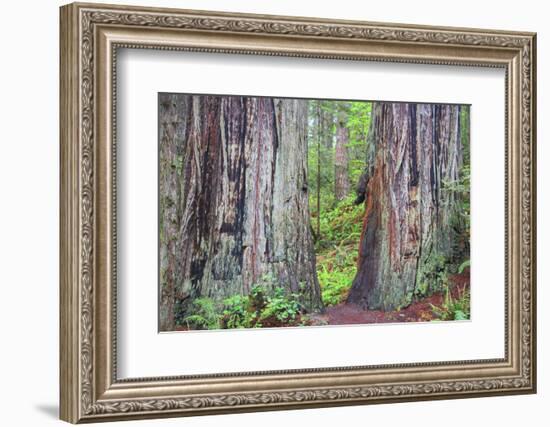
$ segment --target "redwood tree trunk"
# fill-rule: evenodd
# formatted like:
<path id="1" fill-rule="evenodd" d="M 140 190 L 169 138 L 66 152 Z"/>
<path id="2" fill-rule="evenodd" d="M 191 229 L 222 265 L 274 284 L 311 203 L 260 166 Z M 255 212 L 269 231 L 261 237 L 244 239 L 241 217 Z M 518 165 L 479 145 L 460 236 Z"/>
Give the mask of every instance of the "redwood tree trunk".
<path id="1" fill-rule="evenodd" d="M 348 150 L 347 145 L 349 141 L 349 131 L 347 127 L 347 114 L 345 110 L 346 106 L 341 106 L 337 117 L 336 140 L 334 165 L 335 181 L 335 198 L 338 202 L 344 199 L 348 196 L 350 186 L 348 172 Z"/>
<path id="2" fill-rule="evenodd" d="M 425 273 L 437 257 L 451 258 L 454 234 L 450 223 L 458 202 L 456 194 L 444 189 L 445 182 L 458 181 L 462 159 L 462 150 L 459 132 L 460 106 L 398 103 L 374 103 L 372 110 L 372 120 L 368 139 L 372 146 L 369 152 L 364 221 L 359 250 L 358 269 L 347 301 L 358 304 L 365 308 L 390 310 L 410 304 L 417 287 L 426 280 Z"/>
<path id="3" fill-rule="evenodd" d="M 176 319 L 187 315 L 194 299 L 203 296 L 220 300 L 235 294 L 246 294 L 254 284 L 264 282 L 267 276 L 271 277 L 273 286 L 281 286 L 302 296 L 302 303 L 310 310 L 321 308 L 320 290 L 317 278 L 309 218 L 306 174 L 307 162 L 307 102 L 301 100 L 221 96 L 162 95 L 160 101 L 160 242 L 161 330 L 172 330 Z"/>

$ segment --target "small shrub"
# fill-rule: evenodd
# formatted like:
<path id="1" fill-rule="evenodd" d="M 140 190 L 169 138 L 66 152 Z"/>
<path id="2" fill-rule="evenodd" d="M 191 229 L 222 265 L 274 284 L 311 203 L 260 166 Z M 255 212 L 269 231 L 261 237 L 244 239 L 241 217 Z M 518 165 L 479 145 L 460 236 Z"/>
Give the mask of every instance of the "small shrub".
<path id="1" fill-rule="evenodd" d="M 255 326 L 254 320 L 256 316 L 256 313 L 251 313 L 250 310 L 249 296 L 235 295 L 223 300 L 224 307 L 222 315 L 221 324 L 223 328 L 233 329 L 236 328 L 249 328 Z"/>
<path id="2" fill-rule="evenodd" d="M 267 297 L 266 305 L 260 312 L 259 319 L 262 325 L 267 324 L 274 326 L 285 325 L 291 325 L 295 324 L 302 310 L 301 304 L 298 301 L 299 295 L 295 294 L 287 295 L 282 287 L 276 287 L 272 294 Z"/>
<path id="3" fill-rule="evenodd" d="M 459 294 L 457 298 L 453 298 L 450 291 L 447 288 L 442 307 L 431 305 L 433 311 L 440 320 L 466 320 L 470 319 L 470 291 L 467 289 L 463 289 Z"/>
<path id="4" fill-rule="evenodd" d="M 470 259 L 468 259 L 463 262 L 462 262 L 458 268 L 458 273 L 461 274 L 463 273 L 466 268 L 470 267 Z"/>
<path id="5" fill-rule="evenodd" d="M 261 310 L 267 305 L 267 301 L 266 290 L 262 285 L 255 285 L 251 288 L 249 296 L 250 304 L 257 310 Z"/>
<path id="6" fill-rule="evenodd" d="M 320 283 L 322 299 L 324 306 L 337 305 L 343 302 L 346 298 L 355 275 L 355 267 L 344 269 L 333 268 L 331 271 L 326 264 L 321 264 L 318 268 L 318 278 Z"/>
<path id="7" fill-rule="evenodd" d="M 183 320 L 186 325 L 191 329 L 219 329 L 220 327 L 218 308 L 214 300 L 206 297 L 198 298 L 193 302 L 193 314 L 186 316 Z"/>
<path id="8" fill-rule="evenodd" d="M 240 295 L 235 295 L 228 298 L 223 302 L 223 310 L 220 321 L 221 327 L 229 329 L 240 328 L 250 328 L 284 326 L 295 326 L 304 324 L 300 316 L 304 313 L 303 308 L 299 301 L 299 295 L 295 294 L 287 294 L 284 288 L 280 287 L 276 287 L 272 289 L 266 288 L 261 285 L 254 285 L 251 289 L 249 295 L 244 296 Z"/>

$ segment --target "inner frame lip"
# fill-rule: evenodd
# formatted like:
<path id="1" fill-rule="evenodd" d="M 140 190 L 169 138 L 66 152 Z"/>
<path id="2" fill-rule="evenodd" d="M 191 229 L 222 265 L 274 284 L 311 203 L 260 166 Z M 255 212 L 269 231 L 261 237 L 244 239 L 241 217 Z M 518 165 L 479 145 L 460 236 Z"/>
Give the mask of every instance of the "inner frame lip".
<path id="1" fill-rule="evenodd" d="M 113 347 L 111 352 L 113 369 L 112 382 L 117 384 L 163 381 L 183 381 L 205 379 L 216 379 L 242 377 L 260 377 L 278 375 L 291 375 L 294 380 L 297 375 L 306 374 L 305 379 L 311 374 L 328 374 L 329 376 L 341 378 L 342 374 L 360 371 L 372 371 L 380 369 L 420 369 L 429 374 L 429 368 L 446 367 L 462 370 L 500 366 L 507 373 L 510 367 L 515 365 L 509 356 L 509 330 L 510 326 L 508 312 L 505 308 L 505 337 L 503 358 L 405 363 L 373 365 L 339 366 L 331 367 L 290 369 L 261 371 L 225 372 L 210 374 L 177 375 L 153 377 L 118 378 L 116 372 L 117 357 L 116 352 L 116 285 L 112 287 L 114 305 L 112 313 L 113 323 Z M 505 227 L 508 222 L 509 203 L 508 196 L 508 156 L 509 147 L 508 122 L 509 76 L 511 64 L 509 61 L 495 61 L 491 58 L 488 62 L 470 61 L 465 58 L 458 60 L 447 60 L 410 58 L 404 59 L 363 55 L 359 56 L 349 55 L 284 52 L 273 52 L 269 50 L 195 47 L 186 45 L 180 46 L 169 46 L 146 43 L 128 43 L 124 41 L 109 40 L 112 59 L 111 67 L 112 83 L 112 109 L 116 112 L 116 65 L 117 53 L 119 49 L 167 50 L 189 52 L 251 55 L 295 57 L 299 58 L 400 63 L 415 65 L 432 65 L 492 68 L 500 68 L 505 70 L 505 164 Z M 116 162 L 116 118 L 112 123 L 111 132 L 113 144 L 113 167 Z M 505 233 L 505 270 L 508 270 L 508 233 Z M 509 305 L 508 276 L 505 273 L 505 307 Z M 343 98 L 314 98 L 273 96 L 282 99 L 327 99 L 348 100 Z M 471 104 L 437 102 L 438 104 L 467 105 Z M 113 194 L 116 194 L 116 173 L 113 182 Z M 478 46 L 467 46 L 472 49 L 486 51 Z M 113 234 L 116 235 L 116 220 L 113 224 Z M 117 29 L 108 25 L 104 25 L 109 31 Z M 113 202 L 114 211 L 116 212 L 116 195 Z M 405 103 L 411 101 L 383 101 Z M 158 92 L 175 94 L 181 92 Z M 256 97 L 268 97 L 268 96 L 250 95 Z M 116 278 L 116 270 L 111 277 Z M 362 325 L 342 325 L 346 327 Z M 508 49 L 506 57 L 511 56 Z M 430 103 L 425 101 L 418 104 Z M 219 94 L 229 96 L 233 94 Z M 171 331 L 162 333 L 175 333 Z M 147 32 L 153 29 L 147 28 Z"/>

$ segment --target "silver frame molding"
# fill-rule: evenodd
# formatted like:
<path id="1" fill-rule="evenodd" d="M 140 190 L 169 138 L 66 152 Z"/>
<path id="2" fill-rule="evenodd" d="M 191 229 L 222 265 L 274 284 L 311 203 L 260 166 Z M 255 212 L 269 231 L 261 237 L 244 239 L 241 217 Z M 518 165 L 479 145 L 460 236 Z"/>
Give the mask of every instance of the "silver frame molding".
<path id="1" fill-rule="evenodd" d="M 76 3 L 61 7 L 60 64 L 60 154 L 61 158 L 60 241 L 60 418 L 71 423 L 160 417 L 376 403 L 528 393 L 536 392 L 536 126 L 535 105 L 536 35 L 532 33 L 361 22 Z M 118 48 L 182 50 L 233 54 L 270 55 L 372 61 L 498 67 L 506 70 L 506 89 L 502 91 L 506 101 L 506 204 L 505 219 L 506 294 L 505 355 L 504 359 L 393 365 L 348 367 L 119 380 L 116 373 L 116 57 Z"/>

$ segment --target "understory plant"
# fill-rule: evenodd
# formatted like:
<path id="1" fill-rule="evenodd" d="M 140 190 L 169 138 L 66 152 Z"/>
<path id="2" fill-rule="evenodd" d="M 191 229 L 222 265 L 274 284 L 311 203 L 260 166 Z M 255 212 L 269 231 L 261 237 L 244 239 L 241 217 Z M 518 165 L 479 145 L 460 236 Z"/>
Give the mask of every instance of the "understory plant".
<path id="1" fill-rule="evenodd" d="M 245 296 L 234 296 L 229 298 L 224 301 L 224 309 L 221 321 L 222 327 L 227 328 L 275 327 L 276 326 L 297 326 L 300 322 L 300 317 L 305 312 L 299 301 L 299 294 L 289 293 L 282 287 L 278 286 L 271 289 L 265 286 L 260 285 L 256 285 L 251 288 L 249 295 Z"/>
<path id="2" fill-rule="evenodd" d="M 356 273 L 359 240 L 360 240 L 364 210 L 364 206 L 360 205 L 356 206 L 353 202 L 354 197 L 350 196 L 339 203 L 335 203 L 331 209 L 322 213 L 320 232 L 315 244 L 317 257 L 317 273 L 321 291 L 322 301 L 325 306 L 337 305 L 343 303 L 346 299 Z"/>
<path id="3" fill-rule="evenodd" d="M 470 267 L 470 259 L 467 259 L 459 265 L 458 269 L 458 273 L 461 274 L 463 273 L 465 269 Z"/>
<path id="4" fill-rule="evenodd" d="M 316 253 L 321 253 L 326 250 L 330 250 L 337 246 L 343 246 L 358 243 L 361 233 L 364 210 L 364 205 L 356 205 L 353 203 L 354 197 L 350 196 L 339 202 L 333 202 L 331 209 L 322 212 L 320 218 L 320 234 L 316 236 L 315 245 Z M 318 220 L 315 217 L 316 213 L 312 211 L 312 224 Z"/>
<path id="5" fill-rule="evenodd" d="M 198 298 L 193 302 L 193 314 L 186 316 L 183 320 L 185 325 L 190 329 L 219 329 L 220 325 L 220 320 L 218 312 L 219 308 L 214 300 L 206 297 Z"/>
<path id="6" fill-rule="evenodd" d="M 336 263 L 332 257 L 326 258 L 320 261 L 317 268 L 318 278 L 320 283 L 322 300 L 325 306 L 337 305 L 345 301 L 352 284 L 356 271 L 356 261 L 352 251 L 349 257 L 342 263 Z"/>
<path id="7" fill-rule="evenodd" d="M 210 298 L 202 297 L 195 300 L 191 308 L 191 314 L 183 318 L 182 325 L 192 329 L 225 329 L 294 326 L 306 324 L 305 310 L 300 302 L 298 294 L 290 293 L 280 286 L 269 288 L 264 283 L 254 285 L 248 295 L 233 295 L 221 301 L 216 301 Z"/>
<path id="8" fill-rule="evenodd" d="M 295 294 L 291 294 L 287 295 L 282 287 L 277 287 L 271 294 L 266 296 L 264 300 L 265 304 L 259 314 L 259 321 L 264 325 L 268 325 L 277 326 L 277 323 L 288 324 L 294 324 L 302 311 L 301 305 L 299 302 L 299 295 Z"/>
<path id="9" fill-rule="evenodd" d="M 436 306 L 432 304 L 431 306 L 434 313 L 438 318 L 440 320 L 466 320 L 470 319 L 470 291 L 466 287 L 458 291 L 458 297 L 453 297 L 451 292 L 448 288 L 445 293 L 443 303 L 441 307 Z"/>
<path id="10" fill-rule="evenodd" d="M 250 301 L 249 296 L 237 295 L 233 295 L 223 301 L 223 311 L 221 317 L 221 324 L 223 328 L 233 329 L 236 328 L 241 328 L 260 327 L 256 321 L 257 315 L 256 311 L 250 310 Z"/>

